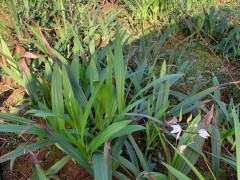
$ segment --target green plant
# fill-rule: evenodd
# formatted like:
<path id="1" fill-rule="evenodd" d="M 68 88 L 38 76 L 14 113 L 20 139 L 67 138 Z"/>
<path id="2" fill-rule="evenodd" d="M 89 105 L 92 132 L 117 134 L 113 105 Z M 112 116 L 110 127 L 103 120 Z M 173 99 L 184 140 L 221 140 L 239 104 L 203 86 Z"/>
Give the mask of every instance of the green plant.
<path id="1" fill-rule="evenodd" d="M 139 104 L 143 102 L 148 98 L 143 96 L 145 91 L 156 84 L 168 79 L 172 84 L 183 75 L 180 74 L 163 76 L 150 83 L 134 96 L 130 102 L 126 101 L 127 96 L 131 96 L 131 82 L 135 79 L 136 73 L 125 75 L 127 68 L 123 60 L 123 56 L 121 48 L 121 39 L 118 30 L 114 46 L 114 55 L 111 48 L 107 47 L 98 53 L 93 51 L 91 53 L 91 61 L 85 66 L 86 70 L 83 78 L 80 73 L 83 67 L 78 64 L 79 60 L 78 57 L 73 59 L 70 65 L 66 59 L 51 48 L 40 31 L 37 32 L 36 29 L 31 29 L 35 34 L 39 33 L 38 40 L 39 48 L 44 52 L 50 55 L 55 61 L 53 65 L 53 72 L 47 65 L 45 68 L 46 74 L 51 77 L 44 80 L 51 88 L 51 98 L 49 103 L 46 96 L 42 96 L 44 101 L 37 100 L 39 109 L 27 111 L 35 116 L 44 117 L 48 126 L 37 125 L 36 132 L 44 140 L 37 143 L 29 147 L 29 151 L 32 151 L 53 143 L 57 143 L 61 149 L 71 156 L 91 174 L 99 174 L 98 167 L 107 162 L 103 162 L 103 143 L 107 143 L 111 140 L 119 145 L 119 143 L 115 138 L 143 129 L 143 127 L 132 122 L 130 117 L 126 116 L 128 112 L 136 109 Z M 18 133 L 26 133 L 30 132 L 35 134 L 35 130 L 31 130 L 33 122 L 20 118 L 20 119 L 2 114 L 1 116 L 13 123 L 16 122 L 21 125 L 7 124 L 0 127 L 4 128 L 9 127 L 6 131 L 11 131 L 18 128 Z M 14 153 L 17 157 L 24 152 L 14 151 L 6 155 L 2 162 L 8 160 Z M 103 53 L 106 55 L 101 59 L 106 65 L 102 66 L 99 61 L 97 55 Z M 87 81 L 88 86 L 84 87 L 80 87 L 79 80 Z M 121 146 L 112 153 L 118 156 L 121 150 Z M 94 173 L 89 163 L 92 159 L 94 163 Z M 80 46 L 74 49 L 82 49 L 80 45 L 75 38 L 76 46 Z M 27 129 L 22 129 L 23 125 L 27 125 Z M 119 139 L 124 143 L 124 139 Z M 70 145 L 73 144 L 76 148 Z M 35 149 L 30 148 L 34 146 Z"/>
<path id="2" fill-rule="evenodd" d="M 140 18 L 141 24 L 141 39 L 130 44 L 128 37 L 125 33 L 121 33 L 117 24 L 115 40 L 113 37 L 116 19 L 120 11 L 103 11 L 97 2 L 90 2 L 86 4 L 69 5 L 67 10 L 63 11 L 63 4 L 71 1 L 56 0 L 52 2 L 51 6 L 44 1 L 40 4 L 36 1 L 24 1 L 23 7 L 14 1 L 8 1 L 14 5 L 12 11 L 20 26 L 17 28 L 19 41 L 24 45 L 28 52 L 19 58 L 12 55 L 5 42 L 1 38 L 2 49 L 1 53 L 7 60 L 8 66 L 1 65 L 3 69 L 2 73 L 15 79 L 20 85 L 24 86 L 30 97 L 32 103 L 25 115 L 41 118 L 41 122 L 6 114 L 0 113 L 0 118 L 6 120 L 0 126 L 0 132 L 18 133 L 20 138 L 27 134 L 31 134 L 38 137 L 36 142 L 26 145 L 21 145 L 14 150 L 2 156 L 0 162 L 11 160 L 11 166 L 16 158 L 29 152 L 33 160 L 34 173 L 32 178 L 54 178 L 56 173 L 69 161 L 73 160 L 79 164 L 96 179 L 112 179 L 112 175 L 119 179 L 189 179 L 188 174 L 192 170 L 198 179 L 205 179 L 199 170 L 194 166 L 201 155 L 204 160 L 212 178 L 218 178 L 220 174 L 219 169 L 221 159 L 237 170 L 236 158 L 233 154 L 221 155 L 221 142 L 228 140 L 233 148 L 238 147 L 238 138 L 235 143 L 234 133 L 237 129 L 237 119 L 239 115 L 232 110 L 233 102 L 228 107 L 221 99 L 220 89 L 222 86 L 213 74 L 213 82 L 214 86 L 206 89 L 205 83 L 200 77 L 204 72 L 197 74 L 189 74 L 190 62 L 181 60 L 185 52 L 185 48 L 177 59 L 176 64 L 169 64 L 168 55 L 174 51 L 166 51 L 163 45 L 173 33 L 175 29 L 171 28 L 164 33 L 145 36 L 147 31 L 143 23 L 150 17 L 157 21 L 159 11 L 168 7 L 159 1 L 142 1 L 137 2 L 140 12 L 134 6 L 136 2 L 124 1 L 133 7 L 134 16 Z M 67 155 L 60 160 L 49 169 L 45 171 L 41 169 L 33 152 L 39 149 L 54 144 Z M 211 135 L 211 160 L 212 168 L 208 163 L 203 146 L 205 139 L 210 136 L 208 131 Z M 190 11 L 196 1 L 187 1 L 187 3 L 181 2 L 181 8 L 187 8 L 186 11 Z M 168 169 L 168 177 L 164 173 L 155 171 L 161 165 Z M 85 19 L 81 15 L 88 12 L 89 7 L 93 15 Z M 211 101 L 207 97 L 214 99 L 216 104 L 210 108 L 206 105 Z M 138 135 L 146 135 L 146 139 L 142 138 L 138 141 Z M 201 122 L 201 113 L 205 115 Z M 175 6 L 173 1 L 169 8 Z M 155 163 L 162 163 L 157 167 Z M 42 8 L 43 3 L 47 8 Z M 161 156 L 160 161 L 156 156 Z"/>
<path id="3" fill-rule="evenodd" d="M 218 9 L 214 7 L 210 7 L 209 12 L 203 5 L 203 13 L 199 15 L 195 16 L 191 16 L 185 19 L 186 24 L 192 34 L 197 32 L 203 38 L 209 39 L 210 45 L 215 52 L 225 55 L 230 58 L 235 59 L 236 64 L 238 64 L 239 50 L 239 9 L 234 9 L 226 10 L 223 6 Z"/>

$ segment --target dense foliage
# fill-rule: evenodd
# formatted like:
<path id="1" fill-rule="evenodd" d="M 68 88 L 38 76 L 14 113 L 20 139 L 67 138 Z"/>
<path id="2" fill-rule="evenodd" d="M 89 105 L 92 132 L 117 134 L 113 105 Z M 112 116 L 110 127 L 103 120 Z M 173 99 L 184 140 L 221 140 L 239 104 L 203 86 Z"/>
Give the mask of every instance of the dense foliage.
<path id="1" fill-rule="evenodd" d="M 189 55 L 189 44 L 204 42 L 203 48 L 207 40 L 211 53 L 226 56 L 236 65 L 240 55 L 239 37 L 240 33 L 239 17 L 234 15 L 239 13 L 239 7 L 232 3 L 229 11 L 217 6 L 217 2 L 209 1 L 199 2 L 194 0 L 165 2 L 164 0 L 150 0 L 136 1 L 126 0 L 109 2 L 57 0 L 52 1 L 40 0 L 7 0 L 1 5 L 6 19 L 1 21 L 0 48 L 0 71 L 3 81 L 10 77 L 14 88 L 22 87 L 27 94 L 21 104 L 25 109 L 9 113 L 1 113 L 0 133 L 15 133 L 26 142 L 0 157 L 0 164 L 9 160 L 11 168 L 17 157 L 29 153 L 33 160 L 34 172 L 31 179 L 44 179 L 57 178 L 57 173 L 70 161 L 76 162 L 97 180 L 116 179 L 206 179 L 207 175 L 213 179 L 217 179 L 227 174 L 219 168 L 229 166 L 239 179 L 240 177 L 239 163 L 240 151 L 240 138 L 234 135 L 240 130 L 239 115 L 239 104 L 235 104 L 233 99 L 223 98 L 222 88 L 233 85 L 238 87 L 239 80 L 221 84 L 213 71 L 193 72 L 194 60 Z M 35 151 L 54 144 L 65 155 L 49 169 L 42 169 Z M 205 174 L 196 166 L 201 158 L 203 162 L 199 165 L 205 167 Z M 27 133 L 34 137 L 34 141 L 27 140 Z"/>

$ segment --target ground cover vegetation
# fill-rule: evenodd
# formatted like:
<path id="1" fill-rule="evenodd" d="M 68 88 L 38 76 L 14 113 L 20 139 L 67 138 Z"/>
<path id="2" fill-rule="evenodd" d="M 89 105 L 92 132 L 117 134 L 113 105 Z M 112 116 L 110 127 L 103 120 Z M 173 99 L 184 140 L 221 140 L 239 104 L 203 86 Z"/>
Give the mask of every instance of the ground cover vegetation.
<path id="1" fill-rule="evenodd" d="M 130 179 L 240 179 L 240 139 L 238 135 L 240 131 L 239 115 L 240 97 L 239 91 L 240 29 L 240 7 L 238 1 L 213 1 L 181 0 L 177 1 L 153 0 L 90 1 L 78 0 L 1 0 L 0 41 L 0 135 L 0 167 L 2 179 L 94 179 L 98 180 L 117 179 L 125 180 Z"/>

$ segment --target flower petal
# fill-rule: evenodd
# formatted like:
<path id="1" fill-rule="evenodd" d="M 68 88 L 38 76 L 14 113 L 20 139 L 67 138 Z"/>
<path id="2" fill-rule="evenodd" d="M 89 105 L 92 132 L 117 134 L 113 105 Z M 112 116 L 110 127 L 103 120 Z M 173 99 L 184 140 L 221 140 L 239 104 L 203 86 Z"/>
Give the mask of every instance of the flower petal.
<path id="1" fill-rule="evenodd" d="M 174 133 L 172 134 L 177 133 L 181 132 L 182 129 L 180 125 L 177 124 L 175 125 L 170 126 L 174 129 L 169 133 Z"/>
<path id="2" fill-rule="evenodd" d="M 180 147 L 178 148 L 180 153 L 183 153 L 187 146 L 185 145 L 180 145 L 182 146 L 178 146 Z"/>
<path id="3" fill-rule="evenodd" d="M 211 135 L 204 129 L 200 129 L 198 132 L 199 135 L 204 138 L 206 139 Z"/>

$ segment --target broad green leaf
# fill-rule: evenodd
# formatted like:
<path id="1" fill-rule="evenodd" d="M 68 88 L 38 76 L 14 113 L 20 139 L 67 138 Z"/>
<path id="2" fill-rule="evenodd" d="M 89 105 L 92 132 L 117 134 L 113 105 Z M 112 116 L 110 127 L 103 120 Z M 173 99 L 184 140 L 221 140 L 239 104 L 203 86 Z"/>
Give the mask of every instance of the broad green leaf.
<path id="1" fill-rule="evenodd" d="M 161 109 L 163 106 L 164 105 L 168 102 L 170 86 L 170 82 L 168 80 L 166 81 L 165 81 L 161 83 L 160 82 L 159 88 L 157 99 L 155 110 L 155 113 L 158 113 Z M 166 61 L 164 61 L 162 65 L 162 66 L 160 74 L 160 78 L 165 76 L 166 74 Z"/>
<path id="2" fill-rule="evenodd" d="M 214 122 L 212 126 L 211 142 L 212 152 L 212 153 L 219 156 L 221 155 L 221 143 L 220 134 L 216 120 L 212 121 Z M 216 157 L 212 156 L 212 166 L 214 174 L 217 178 L 219 177 L 220 161 L 220 159 Z"/>
<path id="3" fill-rule="evenodd" d="M 125 101 L 124 96 L 125 92 L 125 64 L 123 58 L 123 53 L 122 51 L 121 40 L 120 36 L 119 27 L 117 23 L 116 32 L 116 37 L 114 45 L 114 67 L 116 86 L 116 92 L 118 108 L 118 112 L 121 113 L 124 107 Z"/>
<path id="4" fill-rule="evenodd" d="M 23 78 L 24 86 L 27 92 L 34 104 L 37 104 L 38 99 L 37 95 L 37 88 L 36 85 L 37 79 L 34 78 L 31 73 L 30 70 L 27 65 L 24 59 L 20 59 L 19 62 L 19 67 L 21 70 Z M 39 91 L 41 89 L 39 88 L 38 88 Z"/>
<path id="5" fill-rule="evenodd" d="M 24 126 L 24 125 L 8 124 L 4 124 L 0 125 L 0 132 L 8 132 L 20 134 L 20 133 L 29 134 L 37 135 L 41 137 L 47 136 L 47 133 L 45 132 L 40 128 L 36 126 L 32 125 Z"/>
<path id="6" fill-rule="evenodd" d="M 130 103 L 131 103 L 139 96 L 143 93 L 144 93 L 150 88 L 157 84 L 161 83 L 167 80 L 171 81 L 170 82 L 170 84 L 172 84 L 182 77 L 185 74 L 170 74 L 172 75 L 167 75 L 161 78 L 155 80 L 150 83 L 146 86 L 141 89 L 141 91 L 140 91 L 132 98 Z"/>
<path id="7" fill-rule="evenodd" d="M 64 93 L 63 93 L 64 95 L 65 105 L 72 120 L 73 120 L 74 126 L 73 128 L 78 129 L 80 128 L 81 121 L 83 116 L 83 113 L 82 108 L 76 99 L 75 99 L 71 84 L 66 70 L 64 66 L 63 65 L 62 72 L 62 77 Z"/>
<path id="8" fill-rule="evenodd" d="M 230 136 L 233 136 L 235 133 L 235 128 L 233 128 L 225 132 L 224 133 L 221 138 L 224 139 Z"/>
<path id="9" fill-rule="evenodd" d="M 9 48 L 8 47 L 7 45 L 3 39 L 1 35 L 0 36 L 0 41 L 1 45 L 0 54 L 4 55 L 7 61 L 13 68 L 17 69 L 18 67 L 17 61 L 14 60 Z"/>
<path id="10" fill-rule="evenodd" d="M 108 178 L 108 168 L 105 161 L 103 154 L 98 153 L 94 153 L 93 156 L 92 160 L 94 173 L 94 179 L 97 180 L 112 180 Z"/>
<path id="11" fill-rule="evenodd" d="M 88 67 L 87 69 L 87 73 L 89 78 L 91 87 L 91 91 L 93 91 L 94 87 L 93 83 L 96 81 L 99 81 L 99 73 L 97 67 L 96 60 L 97 62 L 97 55 L 95 54 L 93 54 Z"/>
<path id="12" fill-rule="evenodd" d="M 62 90 L 63 92 L 62 83 L 62 73 L 59 66 L 56 63 L 55 65 L 52 77 L 51 90 L 51 95 L 52 109 L 53 113 L 57 115 L 58 116 L 63 117 L 64 113 L 64 108 L 63 95 Z M 56 129 L 56 128 L 60 129 L 64 129 L 65 127 L 65 123 L 63 118 L 54 117 L 54 124 L 55 124 L 53 128 Z"/>
<path id="13" fill-rule="evenodd" d="M 32 109 L 28 111 L 24 114 L 26 115 L 30 114 L 37 117 L 52 117 L 57 116 L 57 115 L 51 112 L 44 111 L 35 109 Z"/>
<path id="14" fill-rule="evenodd" d="M 164 122 L 159 120 L 160 119 L 158 119 L 154 117 L 143 114 L 137 113 L 126 113 L 124 114 L 130 116 L 134 116 L 139 117 L 137 116 L 141 117 L 148 118 L 148 119 L 156 122 L 160 124 L 160 125 L 164 125 Z"/>
<path id="15" fill-rule="evenodd" d="M 81 125 L 81 134 L 82 144 L 84 144 L 84 134 L 87 123 L 88 118 L 91 113 L 91 109 L 94 103 L 98 93 L 102 85 L 104 80 L 105 80 L 106 76 L 106 73 L 102 78 L 102 79 L 97 85 L 94 89 L 94 91 L 93 91 L 89 100 L 86 106 L 85 113 L 84 111 L 83 119 Z"/>
<path id="16" fill-rule="evenodd" d="M 45 172 L 45 175 L 50 178 L 53 174 L 54 175 L 59 171 L 70 161 L 71 157 L 67 155 L 65 156 L 61 159 L 59 160 Z"/>
<path id="17" fill-rule="evenodd" d="M 130 161 L 125 158 L 121 156 L 120 156 L 117 158 L 117 162 L 121 164 L 121 167 L 122 165 L 125 169 L 126 168 L 132 172 L 135 176 L 136 178 L 140 172 L 138 168 L 135 166 L 134 165 L 134 164 L 130 162 Z"/>
<path id="18" fill-rule="evenodd" d="M 100 118 L 102 119 L 103 115 L 104 115 L 107 122 L 107 126 L 110 125 L 111 121 L 110 120 L 112 119 L 111 116 L 112 103 L 112 99 L 110 98 L 113 98 L 109 96 L 109 92 L 110 94 L 108 87 L 104 84 L 103 84 L 100 89 L 97 96 L 98 101 L 99 105 L 99 108 L 102 114 L 100 114 Z M 104 124 L 101 122 L 103 121 L 99 122 L 100 124 Z"/>
<path id="19" fill-rule="evenodd" d="M 240 130 L 239 113 L 239 109 L 236 110 L 234 106 L 232 110 L 232 114 L 234 121 L 235 129 L 235 133 L 236 137 L 235 135 L 236 140 L 235 138 L 236 148 L 236 154 L 237 170 L 237 176 L 239 180 L 240 178 L 240 164 L 239 166 L 240 162 L 240 138 L 239 134 Z"/>
<path id="20" fill-rule="evenodd" d="M 192 180 L 189 178 L 184 174 L 173 167 L 167 164 L 162 161 L 161 163 L 174 175 L 177 179 L 182 180 Z"/>
<path id="21" fill-rule="evenodd" d="M 113 136 L 128 125 L 131 121 L 129 120 L 124 120 L 126 121 L 117 122 L 112 124 L 105 129 L 96 137 L 90 142 L 88 148 L 91 152 L 92 153 L 98 149 L 104 142 L 106 140 L 108 140 L 112 138 L 112 136 Z"/>
<path id="22" fill-rule="evenodd" d="M 72 73 L 70 67 L 69 69 L 67 65 L 65 68 L 66 68 L 69 78 L 69 79 L 71 83 L 72 88 L 74 95 L 74 96 L 82 107 L 84 111 L 86 107 L 87 106 L 87 102 L 88 102 L 86 97 L 80 84 L 78 84 L 80 83 L 76 81 L 73 74 Z"/>
<path id="23" fill-rule="evenodd" d="M 218 98 L 214 96 L 212 95 L 211 94 L 211 98 L 212 96 L 215 101 L 220 107 L 220 109 L 224 114 L 228 122 L 229 121 L 231 124 L 232 126 L 234 123 L 231 119 L 228 111 L 224 102 L 220 101 L 222 100 L 220 99 L 221 100 L 217 99 Z"/>
<path id="24" fill-rule="evenodd" d="M 0 118 L 3 119 L 4 119 L 11 122 L 24 125 L 28 125 L 29 124 L 34 122 L 32 121 L 22 117 L 19 117 L 15 115 L 8 114 L 2 113 L 0 111 Z"/>
<path id="25" fill-rule="evenodd" d="M 124 142 L 126 143 L 124 143 L 127 149 L 127 152 L 130 158 L 131 162 L 138 171 L 140 171 L 139 165 L 138 161 L 137 156 L 131 144 L 127 141 Z"/>
<path id="26" fill-rule="evenodd" d="M 127 137 L 128 136 L 122 136 L 118 138 L 111 149 L 111 155 L 113 159 L 115 159 L 121 154 L 122 150 L 122 148 Z"/>
<path id="27" fill-rule="evenodd" d="M 23 0 L 24 7 L 26 15 L 26 18 L 29 19 L 29 1 L 27 0 Z"/>
<path id="28" fill-rule="evenodd" d="M 34 180 L 41 180 L 39 179 L 44 180 L 49 180 L 49 178 L 47 178 L 45 174 L 44 173 L 44 172 L 41 168 L 39 164 L 36 164 L 33 169 L 33 175 L 31 179 Z"/>
<path id="29" fill-rule="evenodd" d="M 235 156 L 233 159 L 233 157 L 221 156 L 216 155 L 211 153 L 207 153 L 209 154 L 217 158 L 218 158 L 223 162 L 229 165 L 236 170 L 237 170 L 237 165 L 238 167 Z"/>
<path id="30" fill-rule="evenodd" d="M 132 134 L 133 132 L 140 131 L 145 129 L 145 127 L 138 125 L 129 125 L 125 127 L 119 131 L 114 134 L 111 138 L 112 139 L 117 138 L 115 137 L 120 137 L 124 135 Z"/>
<path id="31" fill-rule="evenodd" d="M 71 71 L 74 77 L 76 82 L 79 82 L 80 76 L 80 67 L 81 65 L 79 63 L 79 58 L 78 60 L 79 56 L 78 58 L 78 52 L 74 55 L 73 60 L 71 64 Z"/>
<path id="32" fill-rule="evenodd" d="M 217 98 L 215 99 L 221 100 L 221 96 L 220 89 L 219 89 L 215 91 L 214 92 L 214 96 Z M 219 86 L 219 82 L 216 75 L 214 75 L 213 78 L 213 85 L 215 86 Z"/>
<path id="33" fill-rule="evenodd" d="M 120 180 L 132 180 L 129 178 L 125 175 L 119 172 L 115 171 L 113 172 L 113 176 Z"/>
<path id="34" fill-rule="evenodd" d="M 27 151 L 35 151 L 37 150 L 53 144 L 54 144 L 53 140 L 51 139 L 47 139 L 45 140 L 39 141 L 35 143 L 29 145 L 23 146 L 22 147 L 12 151 L 8 153 L 1 156 L 0 159 L 0 163 L 2 163 L 9 160 L 16 158 L 27 153 L 29 152 Z"/>
<path id="35" fill-rule="evenodd" d="M 218 89 L 220 88 L 218 87 L 212 87 L 210 88 L 209 88 L 194 95 L 190 96 L 180 103 L 171 109 L 170 112 L 171 113 L 176 115 L 179 114 L 180 110 L 183 109 L 183 115 L 184 114 L 186 113 L 184 109 L 185 109 L 190 106 L 192 106 L 192 105 L 195 101 L 199 100 L 205 96 L 213 92 Z M 189 110 L 190 112 L 190 109 Z"/>
<path id="36" fill-rule="evenodd" d="M 139 148 L 135 141 L 131 135 L 128 135 L 128 137 L 138 157 L 143 169 L 145 170 L 143 171 L 149 171 L 149 167 L 144 155 L 143 154 L 141 150 Z"/>

